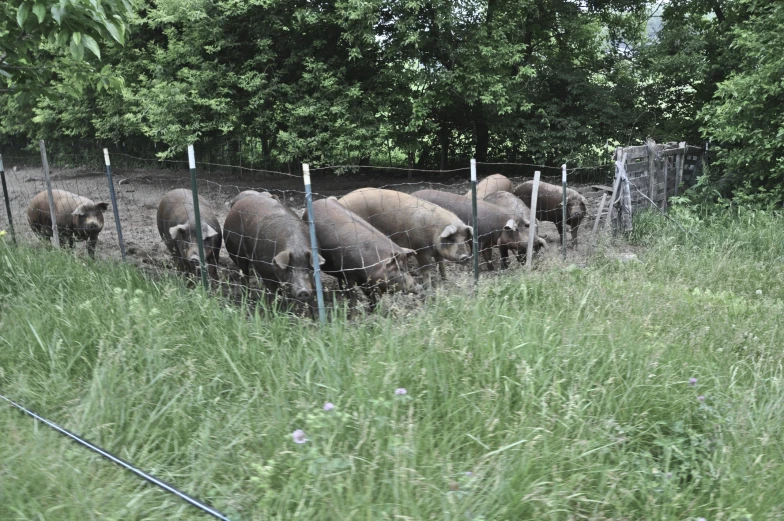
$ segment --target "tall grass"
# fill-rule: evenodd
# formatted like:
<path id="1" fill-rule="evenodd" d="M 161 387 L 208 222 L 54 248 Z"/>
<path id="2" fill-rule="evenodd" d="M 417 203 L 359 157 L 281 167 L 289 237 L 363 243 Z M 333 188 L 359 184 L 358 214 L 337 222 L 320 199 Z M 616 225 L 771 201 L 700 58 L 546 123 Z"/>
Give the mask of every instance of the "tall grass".
<path id="1" fill-rule="evenodd" d="M 639 263 L 620 263 L 598 252 L 586 269 L 525 273 L 518 270 L 481 284 L 475 295 L 443 293 L 418 310 L 392 310 L 351 324 L 337 319 L 323 328 L 282 316 L 253 318 L 173 282 L 153 282 L 126 267 L 84 261 L 67 254 L 0 245 L 0 391 L 222 510 L 234 519 L 471 519 L 773 519 L 782 517 L 784 384 L 782 319 L 784 234 L 780 217 L 759 212 L 693 225 L 696 239 L 658 217 L 640 216 L 634 241 L 646 245 Z M 0 408 L 0 519 L 207 519 L 204 515 L 6 407 Z M 308 442 L 295 444 L 293 430 L 304 429 Z M 324 412 L 325 401 L 337 407 Z"/>

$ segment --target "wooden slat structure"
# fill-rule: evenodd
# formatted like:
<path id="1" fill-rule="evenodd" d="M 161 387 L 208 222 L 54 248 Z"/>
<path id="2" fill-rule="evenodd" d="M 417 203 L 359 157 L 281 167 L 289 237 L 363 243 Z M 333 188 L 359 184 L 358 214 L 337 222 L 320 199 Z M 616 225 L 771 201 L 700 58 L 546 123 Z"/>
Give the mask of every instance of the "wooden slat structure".
<path id="1" fill-rule="evenodd" d="M 694 184 L 702 171 L 702 148 L 688 145 L 684 142 L 659 144 L 649 139 L 644 146 L 623 147 L 616 157 L 626 154 L 626 171 L 630 184 L 632 203 L 633 208 L 650 207 L 650 203 L 642 194 L 650 198 L 660 209 L 667 210 L 670 198 L 683 192 L 684 189 Z"/>

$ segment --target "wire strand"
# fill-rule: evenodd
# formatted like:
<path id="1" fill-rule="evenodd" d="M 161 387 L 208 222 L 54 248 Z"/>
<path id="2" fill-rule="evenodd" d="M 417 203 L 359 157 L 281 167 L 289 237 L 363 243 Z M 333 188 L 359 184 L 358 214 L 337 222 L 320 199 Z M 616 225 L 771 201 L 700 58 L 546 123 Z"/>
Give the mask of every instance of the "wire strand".
<path id="1" fill-rule="evenodd" d="M 231 521 L 226 516 L 219 511 L 179 490 L 173 486 L 141 470 L 129 463 L 73 433 L 29 410 L 19 404 L 0 394 L 0 398 L 27 415 L 45 424 L 57 432 L 65 436 L 142 478 L 143 479 L 176 496 L 195 507 L 212 516 L 223 521 Z"/>

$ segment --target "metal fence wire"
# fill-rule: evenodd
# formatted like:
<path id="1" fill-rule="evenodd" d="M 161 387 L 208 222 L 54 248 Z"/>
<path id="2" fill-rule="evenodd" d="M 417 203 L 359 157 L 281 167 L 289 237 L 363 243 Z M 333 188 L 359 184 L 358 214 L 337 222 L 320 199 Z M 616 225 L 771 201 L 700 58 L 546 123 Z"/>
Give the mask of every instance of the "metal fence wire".
<path id="1" fill-rule="evenodd" d="M 241 304 L 281 307 L 303 316 L 324 318 L 346 307 L 351 315 L 363 310 L 372 311 L 383 299 L 391 308 L 408 309 L 440 287 L 467 289 L 481 276 L 527 264 L 529 254 L 542 263 L 563 258 L 568 262 L 579 262 L 587 255 L 590 232 L 599 213 L 599 201 L 611 191 L 616 163 L 585 167 L 550 167 L 522 164 L 473 163 L 463 168 L 446 171 L 355 165 L 310 168 L 303 164 L 304 175 L 197 161 L 198 148 L 180 161 L 132 156 L 109 149 L 88 166 L 76 166 L 81 158 L 58 153 L 47 157 L 43 142 L 40 155 L 8 153 L 0 164 L 3 173 L 4 211 L 0 213 L 0 229 L 14 233 L 20 243 L 45 245 L 56 233 L 61 247 L 108 261 L 125 261 L 154 277 L 182 277 L 192 288 L 203 284 L 211 293 Z M 532 198 L 535 176 L 540 181 Z M 536 213 L 529 207 L 536 201 Z"/>

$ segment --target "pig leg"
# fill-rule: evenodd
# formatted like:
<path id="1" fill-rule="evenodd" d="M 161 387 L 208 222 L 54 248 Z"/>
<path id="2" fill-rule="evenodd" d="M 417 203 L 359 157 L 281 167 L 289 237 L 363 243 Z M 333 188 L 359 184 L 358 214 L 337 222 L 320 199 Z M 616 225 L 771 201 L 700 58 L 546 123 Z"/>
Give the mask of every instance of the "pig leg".
<path id="1" fill-rule="evenodd" d="M 556 226 L 558 230 L 559 236 L 559 240 L 562 244 L 563 243 L 564 233 L 564 224 L 561 222 L 555 222 Z"/>
<path id="2" fill-rule="evenodd" d="M 576 247 L 577 243 L 577 239 L 579 224 L 576 224 L 578 225 L 572 227 L 571 230 L 571 234 L 573 242 Z"/>
<path id="3" fill-rule="evenodd" d="M 489 245 L 485 245 L 485 246 L 481 251 L 482 256 L 484 259 L 486 264 L 489 271 L 494 271 L 494 266 L 492 262 L 492 249 Z"/>
<path id="4" fill-rule="evenodd" d="M 508 268 L 509 260 L 508 262 L 509 251 L 509 247 L 507 246 L 501 245 L 503 246 L 499 246 L 499 250 L 501 258 L 501 269 L 504 270 Z"/>
<path id="5" fill-rule="evenodd" d="M 97 234 L 96 236 L 92 236 L 88 237 L 87 242 L 87 251 L 89 256 L 94 259 L 95 255 L 95 250 L 97 242 Z M 73 240 L 73 238 L 70 239 Z"/>
<path id="6" fill-rule="evenodd" d="M 436 260 L 428 250 L 419 250 L 416 255 L 419 271 L 423 279 L 423 284 L 425 288 L 432 288 L 432 278 L 431 273 L 432 263 Z"/>

